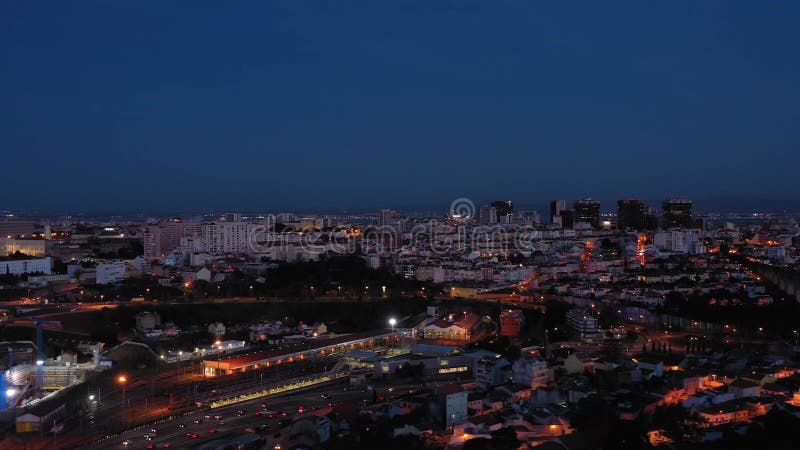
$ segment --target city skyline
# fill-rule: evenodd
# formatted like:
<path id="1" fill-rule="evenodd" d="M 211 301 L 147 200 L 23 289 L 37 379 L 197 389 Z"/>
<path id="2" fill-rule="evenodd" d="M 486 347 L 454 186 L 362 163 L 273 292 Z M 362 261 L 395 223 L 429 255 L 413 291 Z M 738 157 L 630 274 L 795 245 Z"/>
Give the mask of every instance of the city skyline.
<path id="1" fill-rule="evenodd" d="M 155 9 L 141 4 L 18 4 L 3 6 L 3 15 L 13 19 L 0 32 L 5 70 L 0 75 L 0 134 L 7 170 L 6 179 L 15 189 L 0 190 L 0 207 L 8 209 L 108 211 L 289 208 L 371 208 L 445 204 L 454 198 L 513 198 L 522 203 L 548 201 L 530 192 L 558 192 L 558 198 L 578 199 L 590 195 L 607 202 L 626 197 L 685 196 L 701 203 L 704 197 L 800 198 L 792 172 L 800 160 L 792 125 L 798 118 L 800 63 L 788 55 L 800 53 L 797 23 L 800 6 L 787 2 L 779 13 L 743 2 L 672 2 L 668 5 L 541 5 L 528 2 L 414 2 L 392 5 L 369 2 L 321 7 L 295 3 L 220 10 L 198 2 L 190 9 L 168 4 Z"/>
<path id="2" fill-rule="evenodd" d="M 114 207 L 94 209 L 83 209 L 67 205 L 54 208 L 37 209 L 29 208 L 3 208 L 0 212 L 28 218 L 43 218 L 64 216 L 83 217 L 127 217 L 133 219 L 140 219 L 148 217 L 210 217 L 230 212 L 237 212 L 247 214 L 273 214 L 283 212 L 291 212 L 300 214 L 355 215 L 374 215 L 385 209 L 390 209 L 404 214 L 436 216 L 447 212 L 450 201 L 439 204 L 414 204 L 402 203 L 383 203 L 346 207 L 325 206 L 277 205 L 260 207 L 250 206 L 238 207 L 226 207 L 222 205 L 218 207 L 176 208 L 145 208 L 137 210 L 120 207 Z M 564 199 L 571 208 L 575 201 L 590 197 L 600 202 L 600 211 L 604 214 L 616 214 L 619 200 L 633 199 L 642 201 L 646 207 L 651 207 L 660 210 L 663 201 L 672 198 L 686 198 L 692 201 L 696 212 L 701 215 L 734 214 L 794 214 L 800 211 L 800 198 L 749 198 L 731 197 L 709 198 L 666 196 L 649 199 L 631 196 L 614 198 L 602 198 L 590 196 L 570 198 L 553 196 L 537 201 L 519 201 L 513 198 L 515 212 L 538 212 L 544 216 L 548 214 L 550 202 L 555 198 Z M 477 208 L 488 205 L 497 199 L 479 197 L 473 201 Z"/>
<path id="3" fill-rule="evenodd" d="M 0 389 L 0 448 L 42 450 L 237 448 L 249 450 L 403 450 L 786 449 L 796 447 L 800 416 L 800 146 L 800 2 L 716 0 L 550 2 L 523 0 L 271 0 L 267 2 L 43 0 L 0 2 Z"/>

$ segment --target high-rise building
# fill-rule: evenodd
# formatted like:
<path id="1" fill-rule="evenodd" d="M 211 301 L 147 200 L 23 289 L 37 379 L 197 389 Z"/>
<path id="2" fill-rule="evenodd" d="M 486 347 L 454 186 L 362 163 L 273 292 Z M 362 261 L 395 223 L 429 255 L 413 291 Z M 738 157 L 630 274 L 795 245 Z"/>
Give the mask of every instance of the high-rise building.
<path id="1" fill-rule="evenodd" d="M 211 254 L 234 253 L 246 253 L 252 251 L 252 239 L 251 232 L 256 228 L 256 224 L 247 222 L 216 221 L 202 224 L 202 236 L 203 250 Z"/>
<path id="2" fill-rule="evenodd" d="M 560 216 L 561 211 L 566 210 L 566 200 L 554 200 L 550 202 L 550 223 L 556 223 L 555 218 Z"/>
<path id="3" fill-rule="evenodd" d="M 559 212 L 559 216 L 555 218 L 556 223 L 560 223 L 563 228 L 574 228 L 576 220 L 576 215 L 574 211 L 565 209 Z"/>
<path id="4" fill-rule="evenodd" d="M 393 225 L 396 219 L 396 212 L 392 210 L 388 209 L 379 210 L 379 214 L 377 220 L 377 225 L 380 227 L 384 227 Z"/>
<path id="5" fill-rule="evenodd" d="M 598 228 L 600 224 L 600 202 L 592 199 L 593 198 L 585 198 L 574 203 L 576 219 L 577 222 L 584 222 L 590 224 L 593 228 Z"/>
<path id="6" fill-rule="evenodd" d="M 665 228 L 676 227 L 687 227 L 691 225 L 692 221 L 691 211 L 693 205 L 690 200 L 677 198 L 666 199 L 662 204 L 663 214 L 663 222 L 662 226 Z"/>
<path id="7" fill-rule="evenodd" d="M 513 214 L 513 203 L 509 199 L 505 201 L 495 201 L 490 204 L 490 206 L 495 208 L 497 213 L 498 217 L 507 216 Z"/>
<path id="8" fill-rule="evenodd" d="M 479 224 L 484 226 L 493 225 L 498 222 L 498 217 L 496 208 L 489 206 L 482 206 L 479 210 Z"/>
<path id="9" fill-rule="evenodd" d="M 144 231 L 143 246 L 144 244 L 144 257 L 149 260 L 159 259 L 163 258 L 176 249 L 181 245 L 181 239 L 185 237 L 194 237 L 199 231 L 198 224 L 189 222 L 185 222 L 180 218 L 171 218 L 171 219 L 147 226 Z"/>
<path id="10" fill-rule="evenodd" d="M 624 230 L 631 228 L 635 230 L 639 230 L 645 228 L 645 210 L 644 203 L 638 199 L 624 199 L 618 201 L 617 222 L 617 229 Z"/>

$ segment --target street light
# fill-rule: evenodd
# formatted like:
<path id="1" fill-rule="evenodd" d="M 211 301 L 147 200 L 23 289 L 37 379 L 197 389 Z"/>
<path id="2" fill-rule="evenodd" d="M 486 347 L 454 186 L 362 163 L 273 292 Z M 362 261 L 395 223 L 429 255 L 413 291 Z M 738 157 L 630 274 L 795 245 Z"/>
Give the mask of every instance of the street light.
<path id="1" fill-rule="evenodd" d="M 389 319 L 389 323 L 391 327 L 392 331 L 392 333 L 394 332 L 394 328 L 397 322 L 395 318 L 393 318 L 393 317 Z"/>
<path id="2" fill-rule="evenodd" d="M 124 375 L 120 375 L 117 380 L 120 385 L 121 385 L 122 389 L 122 402 L 124 408 L 126 404 L 126 387 L 127 377 Z"/>

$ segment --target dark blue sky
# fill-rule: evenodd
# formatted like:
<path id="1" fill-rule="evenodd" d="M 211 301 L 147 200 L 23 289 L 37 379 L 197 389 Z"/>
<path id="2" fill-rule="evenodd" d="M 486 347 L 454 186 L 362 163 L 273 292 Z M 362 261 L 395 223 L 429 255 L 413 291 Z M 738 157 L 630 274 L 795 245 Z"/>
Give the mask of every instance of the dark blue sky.
<path id="1" fill-rule="evenodd" d="M 110 210 L 366 207 L 448 204 L 456 197 L 511 198 L 523 203 L 591 195 L 610 201 L 622 196 L 753 197 L 800 197 L 797 170 L 800 163 L 800 2 L 715 1 L 615 2 L 507 1 L 499 0 L 179 2 L 163 1 L 9 1 L 0 4 L 0 145 L 3 169 L 0 208 Z"/>

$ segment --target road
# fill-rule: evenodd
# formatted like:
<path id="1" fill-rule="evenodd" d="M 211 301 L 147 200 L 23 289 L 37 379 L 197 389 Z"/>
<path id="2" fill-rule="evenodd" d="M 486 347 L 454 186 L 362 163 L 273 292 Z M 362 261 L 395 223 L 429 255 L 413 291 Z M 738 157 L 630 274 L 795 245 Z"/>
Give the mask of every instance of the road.
<path id="1" fill-rule="evenodd" d="M 201 367 L 199 362 L 154 374 L 144 379 L 137 380 L 134 376 L 129 375 L 125 393 L 125 403 L 122 402 L 122 389 L 119 383 L 101 392 L 102 396 L 98 410 L 93 413 L 96 420 L 94 428 L 99 431 L 113 431 L 123 429 L 132 424 L 149 421 L 185 410 L 199 401 L 208 402 L 214 399 L 227 397 L 237 393 L 253 391 L 281 380 L 320 372 L 333 365 L 341 355 L 331 355 L 324 357 L 284 364 L 236 375 L 208 378 L 202 376 Z M 171 401 L 174 409 L 169 409 Z"/>
<path id="2" fill-rule="evenodd" d="M 227 436 L 237 435 L 246 430 L 257 430 L 258 426 L 265 425 L 270 428 L 260 432 L 264 435 L 279 439 L 287 434 L 282 432 L 281 420 L 291 421 L 310 414 L 325 415 L 331 411 L 329 400 L 321 396 L 325 394 L 334 403 L 349 403 L 361 405 L 372 401 L 373 393 L 359 389 L 351 390 L 344 381 L 320 388 L 298 393 L 248 401 L 229 406 L 207 410 L 182 417 L 168 420 L 154 426 L 156 432 L 152 433 L 149 426 L 126 432 L 103 441 L 83 448 L 96 449 L 148 448 L 151 444 L 154 448 L 184 448 Z M 378 394 L 385 397 L 405 395 L 420 386 L 417 384 L 395 385 L 389 393 L 387 384 L 380 383 L 376 388 Z M 150 442 L 144 439 L 145 434 L 153 434 L 154 438 Z M 241 416 L 236 412 L 241 410 L 245 411 Z M 267 406 L 266 410 L 261 407 L 262 403 Z M 271 417 L 267 411 L 275 412 Z M 129 445 L 123 445 L 124 441 L 129 441 Z M 222 419 L 214 419 L 218 414 Z M 302 405 L 303 411 L 298 410 Z"/>

